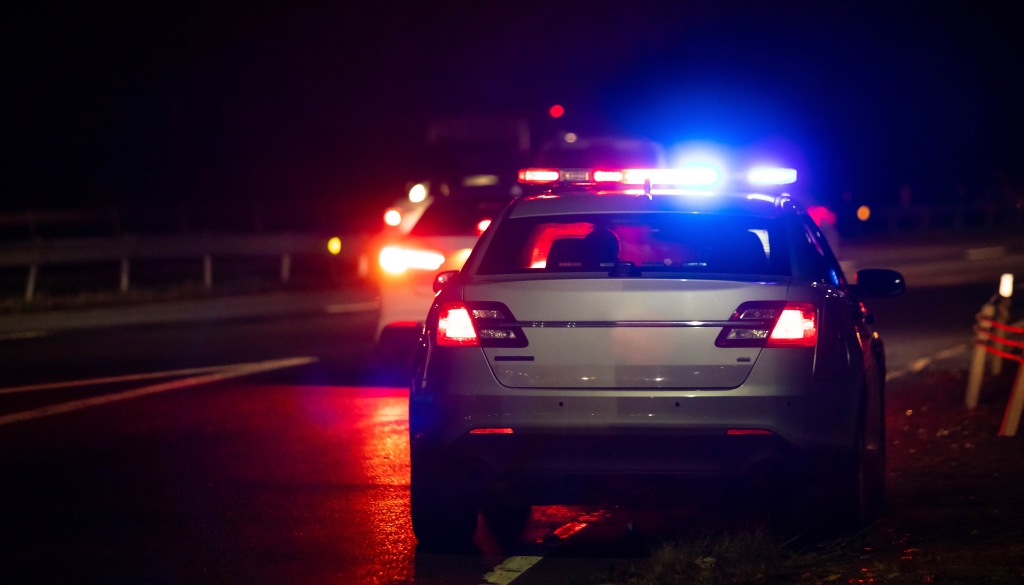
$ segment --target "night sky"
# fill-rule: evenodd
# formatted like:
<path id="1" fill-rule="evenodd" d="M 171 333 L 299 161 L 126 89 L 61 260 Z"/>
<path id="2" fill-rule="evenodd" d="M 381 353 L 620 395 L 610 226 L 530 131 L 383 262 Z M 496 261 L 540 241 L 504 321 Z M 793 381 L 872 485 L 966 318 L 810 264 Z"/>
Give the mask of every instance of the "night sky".
<path id="1" fill-rule="evenodd" d="M 804 188 L 825 200 L 851 189 L 859 199 L 894 202 L 900 183 L 912 184 L 921 200 L 948 198 L 958 184 L 978 190 L 995 183 L 1020 186 L 1024 175 L 1024 44 L 1020 17 L 997 4 L 942 7 L 939 3 L 597 2 L 396 3 L 384 1 L 319 5 L 220 2 L 196 6 L 181 3 L 135 2 L 97 6 L 35 2 L 2 8 L 4 181 L 0 210 L 131 205 L 154 207 L 292 205 L 297 209 L 376 214 L 421 167 L 426 124 L 436 116 L 468 113 L 525 116 L 535 122 L 535 141 L 558 129 L 646 136 L 669 145 L 697 140 L 743 151 L 780 152 L 803 170 Z M 551 104 L 564 104 L 567 114 L 555 123 L 544 115 Z"/>

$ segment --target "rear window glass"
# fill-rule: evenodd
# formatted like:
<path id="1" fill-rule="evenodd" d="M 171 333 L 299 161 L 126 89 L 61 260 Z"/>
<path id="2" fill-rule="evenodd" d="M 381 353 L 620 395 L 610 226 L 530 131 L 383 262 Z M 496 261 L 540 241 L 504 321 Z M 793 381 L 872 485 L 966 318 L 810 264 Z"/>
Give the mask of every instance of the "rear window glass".
<path id="1" fill-rule="evenodd" d="M 487 249 L 477 274 L 486 275 L 511 274 L 542 274 L 605 273 L 620 276 L 648 276 L 690 274 L 746 274 L 790 275 L 791 270 L 780 219 L 741 215 L 661 213 L 574 215 L 519 218 L 505 221 Z"/>
<path id="2" fill-rule="evenodd" d="M 488 224 L 482 222 L 495 219 L 509 203 L 509 199 L 476 199 L 455 198 L 436 201 L 427 208 L 410 233 L 415 236 L 459 236 L 480 235 Z"/>

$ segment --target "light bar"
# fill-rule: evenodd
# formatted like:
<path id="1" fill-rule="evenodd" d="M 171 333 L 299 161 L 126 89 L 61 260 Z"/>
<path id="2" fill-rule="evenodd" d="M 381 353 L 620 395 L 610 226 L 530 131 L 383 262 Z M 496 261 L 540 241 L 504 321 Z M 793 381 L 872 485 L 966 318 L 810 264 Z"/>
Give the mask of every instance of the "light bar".
<path id="1" fill-rule="evenodd" d="M 544 183 L 557 182 L 559 179 L 559 171 L 554 169 L 542 169 L 528 168 L 519 171 L 519 181 L 525 183 Z"/>
<path id="2" fill-rule="evenodd" d="M 652 185 L 711 185 L 718 182 L 719 177 L 716 169 L 708 167 L 688 167 L 679 169 L 628 169 L 623 172 L 623 184 L 644 184 L 648 179 Z"/>
<path id="3" fill-rule="evenodd" d="M 749 183 L 757 185 L 781 185 L 794 183 L 797 179 L 797 173 L 796 169 L 776 167 L 757 167 L 750 170 L 747 174 L 747 179 Z"/>
<path id="4" fill-rule="evenodd" d="M 519 170 L 519 179 L 520 183 L 539 184 L 559 183 L 570 184 L 599 184 L 644 185 L 649 182 L 651 186 L 674 187 L 697 187 L 706 190 L 719 190 L 727 178 L 741 180 L 745 179 L 749 184 L 763 186 L 792 184 L 798 179 L 796 169 L 777 167 L 756 167 L 743 174 L 726 174 L 720 167 L 706 164 L 690 164 L 680 168 L 664 169 L 634 169 L 612 170 L 532 168 Z"/>
<path id="5" fill-rule="evenodd" d="M 623 181 L 623 173 L 620 171 L 611 171 L 595 170 L 592 174 L 592 178 L 594 182 L 606 182 L 619 183 Z"/>

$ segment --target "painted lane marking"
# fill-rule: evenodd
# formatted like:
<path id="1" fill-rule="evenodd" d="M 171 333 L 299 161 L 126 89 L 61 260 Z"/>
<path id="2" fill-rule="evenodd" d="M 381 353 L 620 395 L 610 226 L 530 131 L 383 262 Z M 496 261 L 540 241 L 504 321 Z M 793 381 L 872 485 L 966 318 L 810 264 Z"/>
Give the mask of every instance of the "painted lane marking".
<path id="1" fill-rule="evenodd" d="M 543 556 L 515 556 L 507 558 L 502 564 L 495 567 L 494 571 L 487 573 L 484 577 L 486 583 L 496 585 L 507 585 L 523 574 L 527 570 L 533 566 L 543 558 Z"/>
<path id="2" fill-rule="evenodd" d="M 967 344 L 961 344 L 951 348 L 938 352 L 933 356 L 937 360 L 943 360 L 951 358 L 956 356 L 967 351 Z"/>
<path id="3" fill-rule="evenodd" d="M 581 514 L 574 520 L 560 526 L 545 536 L 540 537 L 535 543 L 541 545 L 540 555 L 520 555 L 509 557 L 484 576 L 485 583 L 496 585 L 507 585 L 535 565 L 553 550 L 562 544 L 570 537 L 597 522 L 607 519 L 610 515 L 607 511 L 600 510 Z M 557 536 L 552 542 L 548 540 L 548 536 Z"/>
<path id="4" fill-rule="evenodd" d="M 88 408 L 149 395 L 250 375 L 309 364 L 317 361 L 316 357 L 296 357 L 243 364 L 213 373 L 171 381 L 117 393 L 98 396 L 47 406 L 11 414 L 0 417 L 0 426 Z"/>
<path id="5" fill-rule="evenodd" d="M 254 363 L 240 363 L 215 366 L 190 368 L 164 371 L 94 378 L 88 379 L 38 384 L 4 388 L 0 388 L 0 395 L 42 390 L 67 388 L 154 379 L 192 375 L 222 371 L 227 369 L 251 366 Z"/>
<path id="6" fill-rule="evenodd" d="M 908 372 L 905 370 L 897 370 L 895 371 L 887 372 L 885 380 L 889 381 L 893 379 L 901 377 Z"/>
<path id="7" fill-rule="evenodd" d="M 6 333 L 0 334 L 0 341 L 15 340 L 23 339 L 38 338 L 47 336 L 47 331 L 26 331 L 24 332 Z"/>
<path id="8" fill-rule="evenodd" d="M 907 369 L 911 372 L 917 373 L 921 371 L 927 367 L 932 361 L 933 357 L 925 357 L 916 360 L 909 364 Z"/>
<path id="9" fill-rule="evenodd" d="M 379 304 L 375 299 L 374 301 L 370 301 L 351 303 L 333 304 L 324 306 L 324 310 L 330 314 L 342 314 L 360 312 L 371 311 L 377 309 Z"/>
<path id="10" fill-rule="evenodd" d="M 965 259 L 969 261 L 1006 257 L 1006 248 L 1003 246 L 993 246 L 989 247 L 970 249 L 966 250 L 965 255 Z"/>

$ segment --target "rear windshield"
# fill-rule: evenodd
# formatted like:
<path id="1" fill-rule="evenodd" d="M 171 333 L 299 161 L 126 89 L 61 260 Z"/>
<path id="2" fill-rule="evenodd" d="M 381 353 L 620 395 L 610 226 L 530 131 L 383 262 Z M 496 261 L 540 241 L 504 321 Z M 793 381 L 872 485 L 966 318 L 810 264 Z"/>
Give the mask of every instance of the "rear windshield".
<path id="1" fill-rule="evenodd" d="M 410 233 L 415 236 L 459 236 L 480 235 L 488 225 L 483 221 L 495 219 L 511 201 L 507 198 L 489 199 L 451 198 L 436 201 L 426 209 Z"/>
<path id="2" fill-rule="evenodd" d="M 775 275 L 788 276 L 791 271 L 781 219 L 741 215 L 662 213 L 617 213 L 546 216 L 511 219 L 503 222 L 484 255 L 478 274 L 485 275 L 516 274 L 548 274 L 570 278 L 579 273 L 606 273 L 610 276 L 665 276 L 711 274 Z"/>

